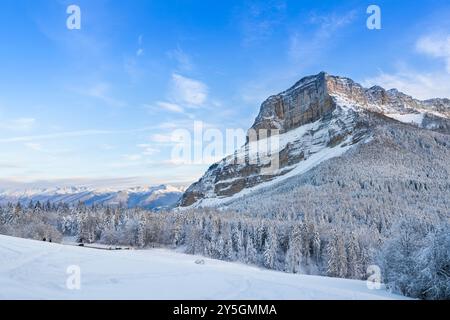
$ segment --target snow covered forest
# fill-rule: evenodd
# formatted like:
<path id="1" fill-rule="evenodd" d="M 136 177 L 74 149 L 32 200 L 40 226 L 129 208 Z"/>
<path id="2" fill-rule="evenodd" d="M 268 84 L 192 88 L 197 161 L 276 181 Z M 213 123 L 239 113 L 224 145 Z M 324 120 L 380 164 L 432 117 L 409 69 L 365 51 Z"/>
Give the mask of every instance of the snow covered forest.
<path id="1" fill-rule="evenodd" d="M 380 265 L 383 282 L 393 291 L 411 297 L 425 299 L 450 299 L 450 224 L 449 219 L 418 215 L 400 216 L 386 220 L 382 215 L 359 214 L 355 215 L 343 215 L 326 213 L 319 215 L 310 215 L 301 213 L 277 214 L 263 218 L 252 214 L 212 209 L 197 209 L 189 211 L 156 213 L 139 209 L 129 209 L 118 207 L 53 204 L 36 202 L 25 206 L 18 204 L 10 204 L 0 207 L 0 234 L 33 239 L 61 242 L 64 237 L 75 237 L 78 242 L 133 246 L 139 248 L 165 247 L 181 249 L 185 252 L 228 261 L 237 261 L 280 271 L 356 279 L 368 279 L 367 268 L 371 265 Z"/>

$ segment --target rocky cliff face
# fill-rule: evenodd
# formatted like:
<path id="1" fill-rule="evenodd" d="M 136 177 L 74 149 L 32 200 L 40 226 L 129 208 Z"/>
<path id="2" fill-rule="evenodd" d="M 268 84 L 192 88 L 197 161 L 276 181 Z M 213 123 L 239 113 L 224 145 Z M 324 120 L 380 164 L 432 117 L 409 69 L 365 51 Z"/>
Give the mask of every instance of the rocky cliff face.
<path id="1" fill-rule="evenodd" d="M 343 102 L 368 111 L 382 113 L 387 115 L 394 114 L 427 114 L 446 118 L 450 118 L 450 99 L 434 99 L 423 101 L 418 100 L 395 89 L 387 90 L 377 85 L 371 88 L 366 88 L 348 78 L 332 76 L 323 72 L 317 75 L 303 78 L 292 87 L 284 92 L 269 98 L 262 104 L 259 115 L 251 129 L 279 129 L 281 134 L 308 123 L 316 121 L 333 110 L 337 103 Z"/>
<path id="2" fill-rule="evenodd" d="M 332 99 L 327 93 L 327 81 L 329 76 L 324 73 L 318 75 L 304 78 L 298 82 L 292 87 L 284 92 L 269 98 L 262 104 L 259 114 L 252 128 L 256 130 L 263 129 L 279 129 L 281 134 L 296 128 L 305 124 L 311 123 L 319 119 L 325 114 L 331 112 L 334 106 Z"/>
<path id="3" fill-rule="evenodd" d="M 263 157 L 252 149 L 252 139 L 234 154 L 213 165 L 198 182 L 192 185 L 185 193 L 180 202 L 180 206 L 205 205 L 213 205 L 226 199 L 252 192 L 260 187 L 278 183 L 285 179 L 304 173 L 324 161 L 339 156 L 360 143 L 369 141 L 373 135 L 376 124 L 374 117 L 383 121 L 400 121 L 417 127 L 446 133 L 450 132 L 450 101 L 446 99 L 437 99 L 422 101 L 413 98 L 394 89 L 386 90 L 380 87 L 365 88 L 348 78 L 333 76 L 323 73 L 303 78 L 292 87 L 284 92 L 269 98 L 262 104 L 260 112 L 251 128 L 253 132 L 262 132 L 266 130 L 277 130 L 278 135 L 266 137 L 256 134 L 260 142 L 271 144 L 271 139 L 277 139 L 277 143 L 270 157 Z M 277 163 L 276 169 L 267 172 L 267 168 L 273 166 L 275 155 Z"/>

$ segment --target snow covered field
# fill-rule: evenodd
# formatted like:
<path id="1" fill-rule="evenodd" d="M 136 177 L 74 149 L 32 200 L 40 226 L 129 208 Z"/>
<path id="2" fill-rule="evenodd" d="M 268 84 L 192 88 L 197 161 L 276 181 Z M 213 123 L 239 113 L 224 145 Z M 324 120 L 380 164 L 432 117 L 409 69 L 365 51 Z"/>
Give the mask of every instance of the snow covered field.
<path id="1" fill-rule="evenodd" d="M 240 264 L 224 262 L 187 255 L 168 250 L 157 249 L 149 250 L 111 251 L 77 247 L 0 236 L 0 299 L 189 299 L 357 299 L 402 299 L 403 297 L 391 294 L 383 290 L 369 290 L 364 281 L 359 281 L 289 274 L 261 269 Z M 68 290 L 65 283 L 70 275 L 66 273 L 68 266 L 79 265 L 81 272 L 81 290 Z M 203 259 L 205 264 L 195 264 L 197 259 Z"/>

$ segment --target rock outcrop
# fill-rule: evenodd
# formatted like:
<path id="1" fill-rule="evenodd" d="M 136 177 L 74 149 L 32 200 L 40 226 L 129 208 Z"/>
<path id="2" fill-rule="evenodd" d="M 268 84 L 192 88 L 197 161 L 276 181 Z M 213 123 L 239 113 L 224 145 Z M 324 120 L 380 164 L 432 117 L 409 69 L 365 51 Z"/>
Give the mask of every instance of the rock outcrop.
<path id="1" fill-rule="evenodd" d="M 288 90 L 269 98 L 261 105 L 260 112 L 251 128 L 252 132 L 273 131 L 278 135 L 256 135 L 257 139 L 270 144 L 271 139 L 277 139 L 277 146 L 270 157 L 263 157 L 252 149 L 253 139 L 247 139 L 246 145 L 210 168 L 200 180 L 187 189 L 179 203 L 181 207 L 196 205 L 213 205 L 218 201 L 251 191 L 260 186 L 278 182 L 282 180 L 305 172 L 322 162 L 342 154 L 363 141 L 369 141 L 373 133 L 373 128 L 376 124 L 375 117 L 384 121 L 399 121 L 421 128 L 446 133 L 450 133 L 450 101 L 446 99 L 435 99 L 424 101 L 417 100 L 395 89 L 386 90 L 378 86 L 366 88 L 348 78 L 332 76 L 323 72 L 316 75 L 303 78 Z M 273 166 L 274 154 L 277 159 L 276 169 L 268 172 L 267 168 Z"/>

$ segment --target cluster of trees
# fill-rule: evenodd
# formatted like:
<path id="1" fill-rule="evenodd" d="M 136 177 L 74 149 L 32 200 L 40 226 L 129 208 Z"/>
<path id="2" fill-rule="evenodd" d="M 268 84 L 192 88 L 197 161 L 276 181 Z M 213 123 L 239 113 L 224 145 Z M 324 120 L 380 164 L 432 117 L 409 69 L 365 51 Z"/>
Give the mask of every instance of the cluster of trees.
<path id="1" fill-rule="evenodd" d="M 267 218 L 263 219 L 239 213 L 219 211 L 212 209 L 178 212 L 151 212 L 140 209 L 128 209 L 121 207 L 95 206 L 89 207 L 82 204 L 72 207 L 61 204 L 41 204 L 37 202 L 24 206 L 17 204 L 0 207 L 0 233 L 40 240 L 44 238 L 59 241 L 64 237 L 72 237 L 79 242 L 112 244 L 134 246 L 142 248 L 159 246 L 174 247 L 183 247 L 187 253 L 204 255 L 210 257 L 230 261 L 240 261 L 282 271 L 297 273 L 327 274 L 333 276 L 359 279 L 364 278 L 369 256 L 366 231 L 331 229 L 328 223 L 318 223 L 301 215 L 287 219 Z"/>
<path id="2" fill-rule="evenodd" d="M 242 262 L 285 272 L 314 274 L 356 279 L 367 279 L 366 271 L 368 266 L 375 263 L 381 265 L 386 283 L 392 289 L 413 297 L 433 299 L 450 298 L 450 228 L 441 228 L 432 220 L 422 221 L 401 219 L 391 228 L 380 228 L 376 222 L 371 225 L 354 223 L 352 219 L 343 215 L 328 216 L 324 215 L 311 216 L 303 214 L 293 214 L 263 218 L 243 213 L 211 209 L 199 209 L 187 211 L 154 213 L 140 209 L 128 209 L 121 207 L 94 206 L 90 207 L 80 204 L 76 206 L 31 203 L 26 206 L 15 204 L 0 207 L 0 233 L 39 240 L 44 238 L 59 242 L 64 237 L 71 237 L 80 242 L 133 246 L 141 248 L 160 246 L 174 248 L 183 248 L 186 253 L 202 255 L 217 259 Z"/>
<path id="3" fill-rule="evenodd" d="M 60 219 L 57 211 L 51 210 L 51 206 L 48 204 L 44 206 L 39 204 L 38 206 L 31 204 L 26 207 L 18 203 L 16 204 L 9 204 L 4 206 L 0 206 L 0 234 L 9 235 L 24 238 L 40 240 L 45 238 L 59 243 L 62 239 L 62 235 L 57 226 Z"/>
<path id="4" fill-rule="evenodd" d="M 384 279 L 387 285 L 392 289 L 405 295 L 422 299 L 450 299 L 450 224 L 446 223 L 438 226 L 429 223 L 425 220 L 413 217 L 403 219 L 395 224 L 391 231 L 391 235 L 385 242 L 378 254 L 380 263 L 383 267 L 384 273 Z"/>

